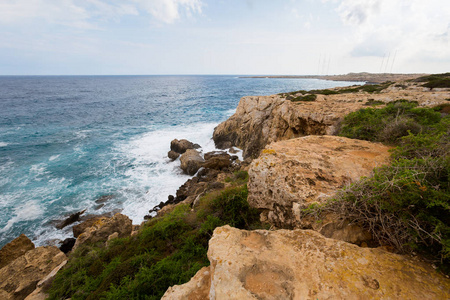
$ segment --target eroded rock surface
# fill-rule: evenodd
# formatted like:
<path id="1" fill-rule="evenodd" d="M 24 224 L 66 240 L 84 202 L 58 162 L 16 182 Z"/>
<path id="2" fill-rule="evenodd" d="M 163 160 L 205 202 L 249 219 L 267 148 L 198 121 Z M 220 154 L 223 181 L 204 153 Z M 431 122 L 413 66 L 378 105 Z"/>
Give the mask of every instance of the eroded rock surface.
<path id="1" fill-rule="evenodd" d="M 307 230 L 287 230 L 269 231 L 263 230 L 247 231 L 225 226 L 216 229 L 209 243 L 208 257 L 210 261 L 210 284 L 209 295 L 204 298 L 189 298 L 200 278 L 204 278 L 198 272 L 193 281 L 181 286 L 172 287 L 165 294 L 165 299 L 301 299 L 450 299 L 450 280 L 441 275 L 429 266 L 413 259 L 384 251 L 380 249 L 363 248 L 344 242 L 326 238 L 316 232 Z M 198 291 L 204 291 L 205 283 L 197 285 Z"/>
<path id="2" fill-rule="evenodd" d="M 186 152 L 181 155 L 180 160 L 181 164 L 181 168 L 186 174 L 190 175 L 194 175 L 202 166 L 205 161 L 201 155 L 197 150 L 191 149 L 187 149 Z"/>
<path id="3" fill-rule="evenodd" d="M 300 209 L 311 203 L 324 201 L 334 194 L 339 189 L 363 176 L 369 176 L 374 168 L 386 164 L 389 160 L 389 147 L 376 143 L 334 136 L 307 136 L 299 138 L 273 143 L 267 146 L 262 152 L 259 158 L 254 160 L 250 166 L 248 188 L 249 192 L 248 201 L 252 207 L 263 209 L 262 219 L 282 228 L 293 228 L 300 222 L 299 215 Z"/>
<path id="4" fill-rule="evenodd" d="M 31 241 L 25 234 L 21 234 L 21 235 L 0 249 L 0 269 L 7 265 L 30 250 L 34 249 L 35 245 Z"/>
<path id="5" fill-rule="evenodd" d="M 47 247 L 39 247 L 28 251 L 0 270 L 0 299 L 23 299 L 26 297 L 36 289 L 38 283 L 48 275 L 57 267 L 66 261 L 67 259 L 64 253 L 60 251 L 57 247 L 51 246 Z"/>
<path id="6" fill-rule="evenodd" d="M 95 243 L 100 241 L 105 242 L 108 240 L 108 237 L 116 232 L 118 233 L 118 237 L 122 238 L 131 235 L 132 229 L 132 221 L 126 216 L 117 212 L 113 217 L 109 218 L 104 217 L 96 219 L 93 223 L 89 223 L 89 227 L 85 228 L 83 232 L 79 234 L 74 246 L 73 249 L 75 249 L 80 245 L 87 242 L 91 243 Z"/>
<path id="7" fill-rule="evenodd" d="M 308 135 L 326 135 L 334 134 L 342 118 L 349 113 L 364 107 L 370 101 L 380 101 L 386 103 L 397 100 L 404 99 L 417 102 L 422 106 L 431 106 L 445 103 L 450 96 L 449 91 L 430 91 L 426 88 L 415 86 L 407 82 L 403 84 L 410 85 L 404 90 L 393 85 L 380 93 L 351 93 L 328 95 L 317 95 L 316 101 L 304 102 L 291 102 L 281 95 L 261 96 L 249 96 L 241 98 L 236 111 L 229 119 L 218 125 L 214 131 L 213 138 L 217 147 L 223 149 L 235 146 L 243 150 L 243 158 L 256 158 L 264 147 L 269 143 Z"/>

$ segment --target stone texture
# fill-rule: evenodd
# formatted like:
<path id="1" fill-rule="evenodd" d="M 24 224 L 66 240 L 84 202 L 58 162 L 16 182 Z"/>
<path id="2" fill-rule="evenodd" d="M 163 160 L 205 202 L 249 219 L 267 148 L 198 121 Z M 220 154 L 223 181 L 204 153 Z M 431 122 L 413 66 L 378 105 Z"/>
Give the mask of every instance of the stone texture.
<path id="1" fill-rule="evenodd" d="M 210 261 L 210 288 L 208 297 L 202 299 L 276 299 L 393 299 L 450 299 L 450 281 L 425 263 L 379 249 L 363 248 L 347 243 L 324 237 L 317 232 L 306 230 L 287 230 L 269 231 L 263 230 L 247 231 L 226 226 L 216 228 L 209 244 L 208 257 Z M 188 299 L 184 295 L 191 295 L 200 276 L 198 273 L 195 280 L 191 283 L 169 289 L 164 299 Z M 198 290 L 204 290 L 201 284 Z"/>
<path id="2" fill-rule="evenodd" d="M 300 223 L 299 214 L 300 210 L 311 203 L 324 201 L 334 194 L 339 189 L 363 176 L 370 175 L 374 167 L 381 166 L 389 161 L 389 147 L 380 144 L 334 136 L 308 136 L 269 144 L 262 152 L 260 157 L 252 162 L 249 169 L 249 177 L 248 188 L 249 192 L 248 201 L 251 206 L 262 210 L 262 220 L 267 221 L 278 227 L 285 228 L 295 227 Z"/>
<path id="3" fill-rule="evenodd" d="M 93 217 L 84 221 L 83 222 L 72 227 L 73 234 L 75 238 L 76 238 L 85 231 L 86 231 L 87 228 L 94 226 L 94 224 L 99 223 L 97 222 L 102 222 L 108 218 L 104 216 L 99 216 L 97 217 Z"/>
<path id="4" fill-rule="evenodd" d="M 168 153 L 168 157 L 172 160 L 176 160 L 180 155 L 180 153 L 170 150 Z"/>
<path id="5" fill-rule="evenodd" d="M 306 102 L 291 102 L 281 95 L 261 96 L 250 96 L 244 97 L 240 100 L 235 114 L 215 128 L 213 138 L 217 147 L 223 149 L 235 146 L 243 150 L 243 158 L 256 158 L 264 147 L 269 143 L 308 135 L 317 135 L 334 134 L 342 118 L 349 113 L 364 107 L 369 100 L 388 102 L 403 99 L 416 101 L 422 106 L 431 106 L 446 103 L 446 99 L 450 98 L 450 91 L 425 91 L 412 85 L 406 89 L 389 88 L 380 93 L 354 93 L 330 95 L 317 95 L 316 101 Z M 413 83 L 404 83 L 410 85 Z"/>
<path id="6" fill-rule="evenodd" d="M 187 149 L 186 152 L 181 155 L 180 160 L 181 164 L 181 168 L 186 174 L 190 175 L 194 175 L 202 166 L 204 162 L 204 160 L 200 153 L 196 150 L 192 149 Z"/>
<path id="7" fill-rule="evenodd" d="M 173 151 L 182 154 L 186 152 L 186 150 L 191 149 L 197 149 L 201 147 L 197 144 L 195 144 L 185 139 L 177 140 L 179 139 L 175 139 L 171 141 L 171 145 L 170 147 L 171 151 Z"/>
<path id="8" fill-rule="evenodd" d="M 27 236 L 23 234 L 21 235 L 0 249 L 0 269 L 7 265 L 19 257 L 26 253 L 26 252 L 35 248 L 35 246 Z"/>
<path id="9" fill-rule="evenodd" d="M 100 218 L 95 221 L 90 227 L 86 228 L 84 232 L 79 235 L 73 248 L 76 249 L 80 244 L 87 243 L 106 242 L 109 236 L 116 232 L 118 233 L 118 237 L 122 238 L 131 235 L 132 227 L 132 221 L 126 216 L 117 212 L 113 217 L 109 218 Z"/>
<path id="10" fill-rule="evenodd" d="M 34 291 L 25 298 L 25 300 L 42 300 L 47 299 L 48 295 L 46 292 L 50 287 L 58 271 L 62 268 L 67 264 L 67 260 L 64 260 L 63 262 L 53 269 L 50 273 L 37 283 L 36 287 L 37 287 Z"/>
<path id="11" fill-rule="evenodd" d="M 174 299 L 197 300 L 209 299 L 210 285 L 210 274 L 209 267 L 202 267 L 190 281 L 182 285 L 176 285 L 168 289 L 161 299 L 164 300 Z"/>
<path id="12" fill-rule="evenodd" d="M 60 251 L 57 247 L 50 246 L 48 247 L 40 247 L 30 250 L 0 270 L 0 295 L 1 299 L 23 299 L 25 298 L 36 289 L 38 283 L 43 279 L 62 263 L 66 261 L 67 259 L 64 253 Z"/>
<path id="13" fill-rule="evenodd" d="M 220 151 L 215 151 L 211 152 L 205 153 L 204 157 L 205 161 L 202 166 L 205 168 L 213 169 L 218 170 L 222 170 L 231 166 L 232 162 L 231 157 L 228 153 Z"/>

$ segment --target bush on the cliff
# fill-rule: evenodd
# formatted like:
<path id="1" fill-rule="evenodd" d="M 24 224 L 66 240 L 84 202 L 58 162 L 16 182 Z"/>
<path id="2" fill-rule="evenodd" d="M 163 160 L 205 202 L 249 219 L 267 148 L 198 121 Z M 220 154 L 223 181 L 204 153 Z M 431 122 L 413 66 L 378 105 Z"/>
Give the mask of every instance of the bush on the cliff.
<path id="1" fill-rule="evenodd" d="M 417 103 L 400 100 L 388 104 L 383 108 L 367 108 L 351 113 L 345 117 L 341 125 L 339 135 L 351 138 L 358 139 L 395 144 L 399 142 L 401 137 L 408 135 L 408 131 L 416 134 L 423 131 L 440 122 L 441 114 L 433 109 L 427 108 L 419 108 Z"/>
<path id="2" fill-rule="evenodd" d="M 200 201 L 199 208 L 193 212 L 188 205 L 179 205 L 171 212 L 161 217 L 154 218 L 145 224 L 137 236 L 113 240 L 108 247 L 101 247 L 97 245 L 83 245 L 71 254 L 68 265 L 58 273 L 50 290 L 50 299 L 70 298 L 75 299 L 160 299 L 169 286 L 185 283 L 202 267 L 209 264 L 206 254 L 209 240 L 215 228 L 227 224 L 240 228 L 251 229 L 260 227 L 258 211 L 248 206 L 247 199 L 247 189 L 245 185 L 207 196 Z"/>
<path id="3" fill-rule="evenodd" d="M 306 214 L 320 215 L 325 212 L 337 213 L 352 222 L 358 223 L 370 231 L 379 244 L 390 245 L 400 252 L 418 252 L 434 261 L 445 272 L 449 272 L 450 254 L 450 116 L 437 113 L 433 109 L 415 108 L 414 103 L 398 102 L 379 110 L 367 109 L 354 113 L 347 118 L 343 132 L 352 137 L 391 142 L 398 145 L 392 152 L 393 164 L 374 170 L 373 176 L 364 178 L 338 193 L 336 197 L 324 205 L 311 207 L 302 212 Z M 378 132 L 389 133 L 393 114 L 397 120 L 404 118 L 416 121 L 411 126 L 419 126 L 415 132 L 399 130 L 403 134 L 394 134 L 394 137 L 382 137 Z"/>

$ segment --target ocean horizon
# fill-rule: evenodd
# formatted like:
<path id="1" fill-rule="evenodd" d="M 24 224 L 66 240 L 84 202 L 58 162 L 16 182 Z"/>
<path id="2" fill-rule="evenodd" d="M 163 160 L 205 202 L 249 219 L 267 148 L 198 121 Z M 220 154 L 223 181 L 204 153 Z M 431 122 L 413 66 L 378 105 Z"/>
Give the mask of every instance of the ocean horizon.
<path id="1" fill-rule="evenodd" d="M 175 193 L 179 186 L 192 176 L 183 175 L 179 167 L 179 160 L 172 162 L 167 158 L 171 140 L 184 138 L 201 145 L 203 153 L 215 150 L 212 134 L 215 127 L 234 113 L 241 96 L 267 95 L 298 90 L 322 89 L 355 84 L 354 82 L 330 81 L 314 79 L 266 78 L 241 78 L 247 75 L 16 75 L 12 76 L 0 75 L 0 248 L 23 232 L 38 246 L 51 244 L 71 236 L 71 225 L 59 231 L 54 226 L 70 214 L 84 210 L 86 215 L 98 215 L 119 211 L 131 218 L 134 224 L 140 224 L 149 210 Z M 97 201 L 102 197 L 108 201 Z"/>

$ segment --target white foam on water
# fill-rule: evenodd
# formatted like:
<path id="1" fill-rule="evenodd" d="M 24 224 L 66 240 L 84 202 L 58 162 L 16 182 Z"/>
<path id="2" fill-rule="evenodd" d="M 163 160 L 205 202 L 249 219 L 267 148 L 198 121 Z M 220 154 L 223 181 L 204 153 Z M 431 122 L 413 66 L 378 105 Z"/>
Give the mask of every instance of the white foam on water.
<path id="1" fill-rule="evenodd" d="M 0 142 L 0 147 L 5 147 L 9 145 L 9 143 L 4 142 Z"/>
<path id="2" fill-rule="evenodd" d="M 59 155 L 52 155 L 49 159 L 49 161 L 53 161 L 59 158 L 61 156 Z"/>
<path id="3" fill-rule="evenodd" d="M 4 228 L 0 229 L 0 232 L 4 232 L 8 230 L 17 222 L 34 220 L 40 217 L 43 213 L 43 211 L 41 207 L 37 201 L 28 201 L 20 205 L 15 207 L 14 210 L 13 217 L 9 220 Z"/>
<path id="4" fill-rule="evenodd" d="M 236 113 L 236 109 L 230 109 L 224 112 L 225 117 L 226 116 L 229 117 Z"/>
<path id="5" fill-rule="evenodd" d="M 183 174 L 179 168 L 180 164 L 179 159 L 173 162 L 168 159 L 167 154 L 170 149 L 170 142 L 174 139 L 186 139 L 201 146 L 200 150 L 204 153 L 216 150 L 212 138 L 212 134 L 216 123 L 199 123 L 191 125 L 176 126 L 146 133 L 132 140 L 126 144 L 119 145 L 118 149 L 125 159 L 132 162 L 133 166 L 124 173 L 127 177 L 127 189 L 120 192 L 126 199 L 123 205 L 123 213 L 131 218 L 134 223 L 141 223 L 144 216 L 148 214 L 148 211 L 156 205 L 167 200 L 168 195 L 175 195 L 176 191 L 185 181 L 192 177 Z"/>

